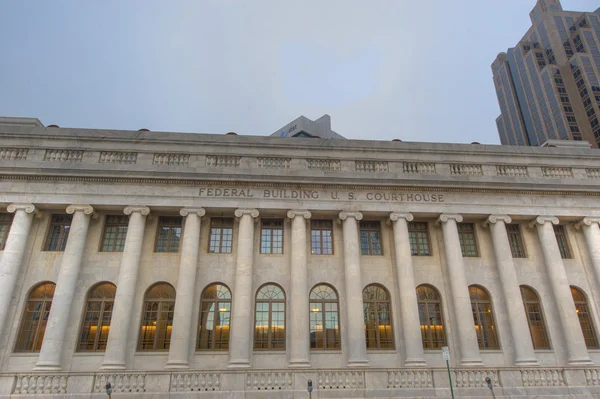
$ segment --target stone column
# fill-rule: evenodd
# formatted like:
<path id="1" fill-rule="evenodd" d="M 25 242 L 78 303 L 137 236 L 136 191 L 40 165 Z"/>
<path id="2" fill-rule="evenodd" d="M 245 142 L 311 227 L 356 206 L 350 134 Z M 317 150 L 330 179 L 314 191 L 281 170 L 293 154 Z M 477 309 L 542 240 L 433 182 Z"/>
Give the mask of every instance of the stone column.
<path id="1" fill-rule="evenodd" d="M 0 261 L 0 305 L 0 337 L 4 336 L 4 332 L 7 327 L 5 325 L 9 310 L 15 286 L 18 278 L 25 249 L 32 223 L 33 216 L 36 211 L 34 204 L 20 203 L 12 203 L 7 208 L 8 212 L 15 213 Z"/>
<path id="2" fill-rule="evenodd" d="M 594 270 L 596 280 L 600 285 L 600 229 L 599 225 L 600 221 L 600 217 L 586 217 L 576 224 L 576 228 L 582 228 L 585 237 L 588 250 Z"/>
<path id="3" fill-rule="evenodd" d="M 535 355 L 532 340 L 526 337 L 530 337 L 530 333 L 524 307 L 522 302 L 519 284 L 510 246 L 506 229 L 505 223 L 511 223 L 511 218 L 507 215 L 490 215 L 486 222 L 490 227 L 496 263 L 499 275 L 504 298 L 508 314 L 508 319 L 515 351 L 515 365 L 519 366 L 526 365 L 539 365 Z"/>
<path id="4" fill-rule="evenodd" d="M 189 354 L 192 336 L 198 320 L 193 315 L 193 310 L 195 299 L 196 276 L 197 274 L 201 219 L 205 214 L 205 210 L 201 208 L 197 209 L 184 208 L 179 211 L 182 216 L 186 217 L 177 285 L 177 299 L 175 303 L 173 326 L 168 360 L 166 368 L 179 369 L 189 369 Z"/>
<path id="5" fill-rule="evenodd" d="M 472 312 L 470 297 L 465 268 L 462 255 L 457 226 L 464 218 L 458 214 L 441 214 L 438 220 L 442 225 L 446 262 L 451 291 L 454 313 L 450 315 L 450 319 L 454 319 L 457 330 L 455 334 L 457 340 L 461 360 L 459 365 L 464 366 L 482 365 Z"/>
<path id="6" fill-rule="evenodd" d="M 253 299 L 253 263 L 254 241 L 254 218 L 259 217 L 259 211 L 255 209 L 237 209 L 234 214 L 240 219 L 238 235 L 237 260 L 233 296 L 229 360 L 228 368 L 250 368 L 250 356 L 252 345 Z"/>
<path id="7" fill-rule="evenodd" d="M 358 212 L 351 212 L 341 211 L 339 217 L 343 222 L 343 241 L 345 272 L 345 283 L 346 305 L 348 320 L 346 328 L 348 339 L 347 346 L 349 351 L 348 362 L 348 367 L 364 367 L 369 365 L 366 348 L 364 313 L 362 295 L 363 288 L 361 278 L 358 223 L 363 217 L 362 213 Z"/>
<path id="8" fill-rule="evenodd" d="M 563 344 L 567 348 L 568 360 L 569 365 L 591 364 L 571 292 L 570 287 L 553 227 L 559 223 L 558 217 L 550 216 L 539 216 L 531 223 L 536 226 L 549 279 L 558 310 L 559 317 L 565 340 Z"/>
<path id="9" fill-rule="evenodd" d="M 401 322 L 404 340 L 405 358 L 404 367 L 417 366 L 425 366 L 426 362 L 424 358 L 424 353 L 421 334 L 415 283 L 408 229 L 408 222 L 413 221 L 413 215 L 409 213 L 401 213 L 395 212 L 390 214 L 390 218 L 393 223 L 395 255 L 396 255 L 396 274 L 399 290 L 399 308 L 397 320 Z"/>
<path id="10" fill-rule="evenodd" d="M 128 340 L 138 276 L 138 272 L 142 249 L 146 219 L 150 212 L 149 208 L 145 206 L 129 206 L 124 209 L 124 213 L 130 216 L 123 254 L 120 267 L 115 298 L 106 350 L 101 369 L 114 369 L 119 370 L 126 369 L 127 340 Z"/>
<path id="11" fill-rule="evenodd" d="M 291 295 L 290 330 L 291 342 L 289 346 L 290 354 L 289 367 L 310 367 L 309 353 L 310 349 L 309 310 L 309 298 L 307 252 L 307 233 L 306 220 L 311 217 L 311 213 L 306 210 L 290 210 L 287 215 L 292 221 L 291 246 Z"/>
<path id="12" fill-rule="evenodd" d="M 54 295 L 39 357 L 35 369 L 40 370 L 60 370 L 66 331 L 71 313 L 71 306 L 75 293 L 79 275 L 91 216 L 94 210 L 91 205 L 69 205 L 66 209 L 67 213 L 73 215 L 65 250 L 63 254 Z"/>

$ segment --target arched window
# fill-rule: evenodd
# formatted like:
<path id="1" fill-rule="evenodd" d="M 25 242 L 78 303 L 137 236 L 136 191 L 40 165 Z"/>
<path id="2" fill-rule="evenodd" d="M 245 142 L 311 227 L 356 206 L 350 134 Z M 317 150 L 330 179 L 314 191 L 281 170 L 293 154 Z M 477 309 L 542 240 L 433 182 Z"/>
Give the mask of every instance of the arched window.
<path id="1" fill-rule="evenodd" d="M 311 349 L 340 349 L 341 341 L 340 342 L 339 315 L 339 310 L 338 296 L 334 288 L 328 285 L 322 284 L 316 286 L 311 290 L 310 297 L 310 345 Z"/>
<path id="2" fill-rule="evenodd" d="M 161 351 L 169 349 L 171 336 L 176 293 L 174 287 L 167 283 L 157 283 L 149 288 L 146 293 L 144 303 L 140 336 L 138 350 L 143 351 Z"/>
<path id="3" fill-rule="evenodd" d="M 25 307 L 15 350 L 18 352 L 38 352 L 40 351 L 52 303 L 55 288 L 55 284 L 50 282 L 46 282 L 38 285 L 30 292 L 27 303 Z"/>
<path id="4" fill-rule="evenodd" d="M 387 290 L 382 286 L 375 284 L 370 284 L 363 291 L 363 301 L 366 343 L 367 349 L 394 349 L 393 330 L 391 316 L 391 305 L 390 296 Z"/>
<path id="5" fill-rule="evenodd" d="M 254 349 L 259 350 L 285 350 L 285 295 L 282 289 L 278 285 L 272 284 L 266 284 L 259 289 L 256 296 L 255 310 L 255 326 Z"/>
<path id="6" fill-rule="evenodd" d="M 230 327 L 231 309 L 231 292 L 225 285 L 219 284 L 212 284 L 204 289 L 201 296 L 199 329 L 197 349 L 202 350 L 227 350 L 229 347 Z"/>
<path id="7" fill-rule="evenodd" d="M 550 349 L 549 341 L 545 325 L 544 316 L 539 298 L 536 292 L 528 286 L 520 286 L 521 293 L 526 315 L 533 344 L 534 349 Z"/>
<path id="8" fill-rule="evenodd" d="M 479 286 L 473 285 L 469 287 L 469 291 L 475 328 L 480 349 L 499 349 L 499 345 L 496 334 L 492 305 L 488 294 L 486 290 Z"/>
<path id="9" fill-rule="evenodd" d="M 597 337 L 590 315 L 585 294 L 578 288 L 571 286 L 571 291 L 575 305 L 576 310 L 586 345 L 588 349 L 596 349 L 599 347 Z"/>
<path id="10" fill-rule="evenodd" d="M 79 351 L 105 351 L 110 327 L 111 318 L 116 290 L 116 286 L 111 283 L 101 283 L 94 286 L 89 292 L 87 298 L 84 317 L 82 323 L 80 337 L 77 349 Z"/>
<path id="11" fill-rule="evenodd" d="M 416 288 L 417 298 L 423 347 L 425 349 L 437 349 L 446 346 L 446 340 L 442 314 L 442 308 L 441 297 L 438 291 L 433 286 L 427 285 L 421 285 Z"/>

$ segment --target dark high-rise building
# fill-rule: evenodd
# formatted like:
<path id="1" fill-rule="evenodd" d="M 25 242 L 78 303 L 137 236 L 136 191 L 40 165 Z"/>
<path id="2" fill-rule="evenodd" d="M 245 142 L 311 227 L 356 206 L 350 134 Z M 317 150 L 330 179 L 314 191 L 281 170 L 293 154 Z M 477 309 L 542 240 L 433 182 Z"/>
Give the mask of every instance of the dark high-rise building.
<path id="1" fill-rule="evenodd" d="M 600 8 L 593 12 L 576 12 L 563 10 L 559 0 L 538 0 L 530 15 L 532 25 L 516 46 L 500 53 L 492 64 L 493 76 L 501 112 L 496 121 L 502 144 L 538 146 L 551 139 L 586 140 L 597 149 L 600 145 Z"/>

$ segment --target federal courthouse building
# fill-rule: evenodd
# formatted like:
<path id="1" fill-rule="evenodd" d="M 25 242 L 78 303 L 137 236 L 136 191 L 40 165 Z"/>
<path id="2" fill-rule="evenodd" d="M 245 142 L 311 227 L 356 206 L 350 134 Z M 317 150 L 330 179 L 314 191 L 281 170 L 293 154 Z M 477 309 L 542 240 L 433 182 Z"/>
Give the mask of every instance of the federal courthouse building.
<path id="1" fill-rule="evenodd" d="M 600 398 L 600 154 L 585 142 L 561 141 L 544 148 L 472 144 L 444 144 L 391 141 L 348 140 L 331 130 L 328 115 L 314 121 L 301 117 L 269 136 L 71 129 L 43 125 L 36 119 L 2 118 L 0 127 L 0 398 L 105 398 L 106 383 L 111 383 L 114 398 L 309 398 L 309 380 L 314 398 L 450 398 L 452 392 L 441 347 L 449 347 L 452 388 L 458 398 L 491 398 L 485 378 L 490 378 L 497 398 Z"/>

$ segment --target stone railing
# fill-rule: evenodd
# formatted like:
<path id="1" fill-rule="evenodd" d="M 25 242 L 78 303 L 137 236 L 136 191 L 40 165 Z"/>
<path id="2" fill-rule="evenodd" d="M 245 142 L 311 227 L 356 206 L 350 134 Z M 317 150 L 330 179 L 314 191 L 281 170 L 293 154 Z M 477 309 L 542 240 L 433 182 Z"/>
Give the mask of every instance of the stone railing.
<path id="1" fill-rule="evenodd" d="M 0 160 L 25 160 L 27 156 L 28 152 L 28 149 L 16 148 L 0 148 Z"/>
<path id="2" fill-rule="evenodd" d="M 317 169 L 335 171 L 340 171 L 340 160 L 318 159 L 307 159 L 307 165 L 309 169 Z"/>
<path id="3" fill-rule="evenodd" d="M 206 156 L 206 165 L 210 167 L 227 168 L 235 168 L 239 167 L 241 157 L 237 156 Z"/>
<path id="4" fill-rule="evenodd" d="M 472 388 L 487 387 L 487 384 L 484 378 L 488 377 L 494 382 L 494 386 L 500 386 L 499 382 L 498 377 L 499 372 L 497 370 L 475 369 L 462 369 L 458 370 L 454 370 L 454 383 L 457 388 Z"/>
<path id="5" fill-rule="evenodd" d="M 588 386 L 599 386 L 600 384 L 600 369 L 585 369 L 584 371 L 586 379 L 586 382 Z"/>
<path id="6" fill-rule="evenodd" d="M 403 165 L 403 172 L 411 174 L 436 174 L 436 170 L 435 163 L 430 163 L 408 162 L 404 162 Z"/>
<path id="7" fill-rule="evenodd" d="M 365 387 L 365 371 L 318 371 L 318 381 L 317 385 L 319 389 L 327 390 L 330 389 L 361 389 Z"/>
<path id="8" fill-rule="evenodd" d="M 112 374 L 99 374 L 95 375 L 94 389 L 94 393 L 104 393 L 107 381 L 111 383 L 114 393 L 122 393 L 145 392 L 146 377 L 146 373 L 116 373 Z"/>
<path id="9" fill-rule="evenodd" d="M 586 170 L 586 174 L 589 179 L 600 179 L 600 169 L 595 169 L 589 168 L 587 169 Z"/>
<path id="10" fill-rule="evenodd" d="M 294 374 L 290 372 L 248 372 L 246 375 L 246 390 L 289 390 L 294 388 Z"/>
<path id="11" fill-rule="evenodd" d="M 136 164 L 137 160 L 137 152 L 100 152 L 99 163 L 125 164 Z"/>
<path id="12" fill-rule="evenodd" d="M 170 392 L 183 392 L 206 391 L 221 391 L 221 373 L 203 372 L 193 372 L 191 373 L 175 373 L 171 375 Z"/>
<path id="13" fill-rule="evenodd" d="M 63 394 L 67 393 L 68 375 L 16 375 L 16 382 L 14 387 L 13 394 Z"/>
<path id="14" fill-rule="evenodd" d="M 573 173 L 572 168 L 568 167 L 542 167 L 542 175 L 547 178 L 573 178 Z"/>
<path id="15" fill-rule="evenodd" d="M 408 370 L 388 371 L 388 383 L 387 388 L 433 388 L 432 371 L 424 369 L 422 370 Z"/>
<path id="16" fill-rule="evenodd" d="M 82 150 L 53 149 L 46 149 L 44 157 L 44 161 L 57 162 L 82 162 L 83 155 L 84 151 Z"/>
<path id="17" fill-rule="evenodd" d="M 188 154 L 182 154 L 160 153 L 154 153 L 153 164 L 158 165 L 167 165 L 176 166 L 189 165 L 189 161 L 190 155 Z"/>
<path id="18" fill-rule="evenodd" d="M 528 170 L 526 166 L 506 165 L 497 165 L 497 172 L 498 176 L 521 177 L 528 176 Z"/>
<path id="19" fill-rule="evenodd" d="M 540 387 L 561 386 L 565 386 L 564 371 L 563 369 L 555 368 L 538 368 L 534 369 L 521 369 L 521 379 L 524 387 Z"/>
<path id="20" fill-rule="evenodd" d="M 258 158 L 258 168 L 275 169 L 290 169 L 291 165 L 291 159 L 289 158 L 266 157 Z"/>
<path id="21" fill-rule="evenodd" d="M 478 164 L 450 164 L 450 171 L 452 175 L 483 175 L 482 165 Z"/>
<path id="22" fill-rule="evenodd" d="M 384 161 L 355 161 L 355 170 L 362 172 L 388 172 L 389 170 L 388 162 Z"/>

